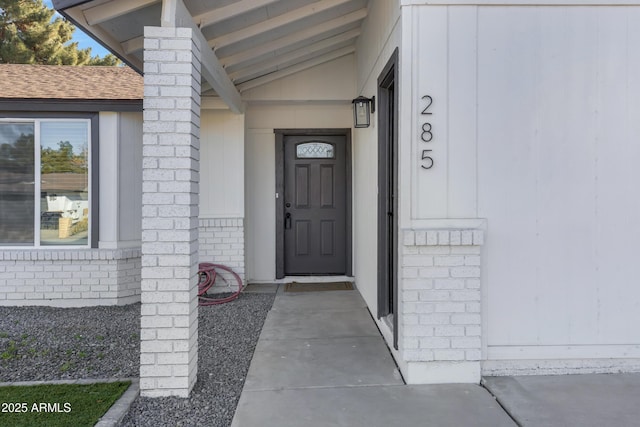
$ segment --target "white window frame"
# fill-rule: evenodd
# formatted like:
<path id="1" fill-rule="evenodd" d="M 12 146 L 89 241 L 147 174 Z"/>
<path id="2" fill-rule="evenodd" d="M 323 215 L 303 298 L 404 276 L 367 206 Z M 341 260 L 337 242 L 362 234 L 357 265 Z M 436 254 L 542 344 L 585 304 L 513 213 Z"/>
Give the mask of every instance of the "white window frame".
<path id="1" fill-rule="evenodd" d="M 7 250 L 54 249 L 80 249 L 91 248 L 93 223 L 92 218 L 94 214 L 92 207 L 93 191 L 92 148 L 93 148 L 91 119 L 85 118 L 1 118 L 0 124 L 9 123 L 32 123 L 34 127 L 34 196 L 35 200 L 34 207 L 34 241 L 33 245 L 0 245 L 0 249 Z M 40 127 L 43 122 L 52 122 L 56 123 L 65 122 L 84 122 L 87 126 L 88 156 L 87 162 L 88 168 L 88 201 L 89 209 L 88 232 L 87 243 L 82 245 L 42 245 L 40 240 L 41 236 L 41 219 L 40 215 L 41 203 L 41 150 Z"/>

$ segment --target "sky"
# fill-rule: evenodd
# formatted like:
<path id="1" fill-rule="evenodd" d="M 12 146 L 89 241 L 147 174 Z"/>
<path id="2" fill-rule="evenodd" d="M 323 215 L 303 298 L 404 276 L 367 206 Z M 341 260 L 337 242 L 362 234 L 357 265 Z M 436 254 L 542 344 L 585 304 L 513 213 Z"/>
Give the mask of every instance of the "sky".
<path id="1" fill-rule="evenodd" d="M 102 57 L 106 55 L 108 51 L 86 34 L 76 27 L 76 29 L 73 34 L 72 42 L 78 42 L 80 48 L 82 49 L 90 47 L 92 56 L 98 56 Z M 47 7 L 52 8 L 52 0 L 43 0 L 43 2 Z M 55 14 L 59 17 L 61 15 Z"/>

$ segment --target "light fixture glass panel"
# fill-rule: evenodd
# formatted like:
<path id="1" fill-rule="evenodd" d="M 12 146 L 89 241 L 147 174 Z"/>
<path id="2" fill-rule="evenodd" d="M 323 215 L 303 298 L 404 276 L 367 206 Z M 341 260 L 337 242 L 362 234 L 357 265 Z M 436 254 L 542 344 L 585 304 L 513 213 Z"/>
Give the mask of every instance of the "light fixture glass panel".
<path id="1" fill-rule="evenodd" d="M 366 99 L 360 100 L 356 100 L 354 103 L 354 119 L 356 128 L 364 128 L 369 127 L 370 123 L 370 119 L 369 100 L 365 98 Z"/>

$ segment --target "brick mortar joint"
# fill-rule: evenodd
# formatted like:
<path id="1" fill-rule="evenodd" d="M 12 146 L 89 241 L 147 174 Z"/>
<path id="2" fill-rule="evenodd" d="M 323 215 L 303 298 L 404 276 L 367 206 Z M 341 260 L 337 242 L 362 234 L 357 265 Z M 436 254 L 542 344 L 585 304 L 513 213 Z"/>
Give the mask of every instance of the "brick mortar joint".
<path id="1" fill-rule="evenodd" d="M 407 229 L 403 230 L 403 246 L 408 247 L 435 246 L 484 246 L 485 231 L 482 229 L 468 228 L 466 229 Z"/>
<path id="2" fill-rule="evenodd" d="M 11 250 L 5 249 L 0 250 L 0 261 L 47 261 L 51 260 L 56 261 L 74 261 L 97 260 L 126 260 L 140 258 L 142 254 L 141 248 L 111 249 L 84 248 L 74 249 L 55 249 L 34 248 L 30 249 Z M 54 253 L 57 258 L 53 258 Z"/>

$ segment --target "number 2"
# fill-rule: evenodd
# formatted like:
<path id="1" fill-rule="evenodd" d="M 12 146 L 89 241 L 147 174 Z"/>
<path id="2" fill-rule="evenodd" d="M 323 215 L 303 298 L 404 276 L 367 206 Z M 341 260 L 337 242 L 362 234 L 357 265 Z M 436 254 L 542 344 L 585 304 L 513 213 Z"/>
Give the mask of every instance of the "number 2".
<path id="1" fill-rule="evenodd" d="M 433 98 L 431 96 L 427 95 L 426 95 L 421 98 L 427 100 L 427 104 L 425 108 L 422 110 L 421 114 L 424 115 L 431 115 L 432 113 L 427 111 L 431 106 L 433 102 Z"/>

